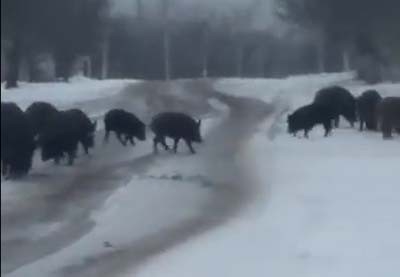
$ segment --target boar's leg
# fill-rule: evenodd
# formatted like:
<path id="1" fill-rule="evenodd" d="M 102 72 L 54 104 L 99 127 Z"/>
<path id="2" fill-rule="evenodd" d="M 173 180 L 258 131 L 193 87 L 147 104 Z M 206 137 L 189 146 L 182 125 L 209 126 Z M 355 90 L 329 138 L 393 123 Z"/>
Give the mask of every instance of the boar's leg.
<path id="1" fill-rule="evenodd" d="M 310 129 L 304 129 L 304 137 L 308 139 L 309 137 L 308 132 L 309 134 Z"/>
<path id="2" fill-rule="evenodd" d="M 108 143 L 109 139 L 110 131 L 108 130 L 106 130 L 104 138 L 104 143 Z"/>
<path id="3" fill-rule="evenodd" d="M 127 136 L 127 140 L 129 140 L 129 141 L 133 147 L 134 146 L 136 145 L 132 135 L 128 135 L 130 136 Z"/>
<path id="4" fill-rule="evenodd" d="M 169 149 L 169 146 L 167 145 L 165 136 L 164 136 L 160 138 L 160 141 L 166 151 L 170 150 Z"/>
<path id="5" fill-rule="evenodd" d="M 178 145 L 180 138 L 175 138 L 174 141 L 174 153 L 177 153 Z"/>
<path id="6" fill-rule="evenodd" d="M 54 163 L 55 165 L 59 165 L 60 164 L 60 160 L 61 158 L 62 157 L 58 156 L 54 158 Z"/>
<path id="7" fill-rule="evenodd" d="M 364 129 L 364 120 L 362 119 L 360 119 L 360 125 L 359 130 L 362 132 Z"/>
<path id="8" fill-rule="evenodd" d="M 76 148 L 75 150 L 68 152 L 68 165 L 71 166 L 74 164 L 74 161 L 76 157 L 76 151 L 77 153 Z"/>
<path id="9" fill-rule="evenodd" d="M 89 155 L 89 148 L 87 144 L 83 141 L 81 141 L 81 144 L 83 148 L 86 155 Z"/>
<path id="10" fill-rule="evenodd" d="M 156 136 L 153 140 L 153 149 L 154 153 L 158 153 L 158 148 L 157 147 L 159 140 L 158 142 L 158 137 Z"/>
<path id="11" fill-rule="evenodd" d="M 325 134 L 324 136 L 326 137 L 331 134 L 332 128 L 332 124 L 330 120 L 329 120 L 323 123 L 323 125 L 325 130 Z"/>
<path id="12" fill-rule="evenodd" d="M 335 128 L 338 128 L 339 126 L 340 116 L 338 115 L 336 116 L 335 116 L 334 120 L 334 124 Z"/>
<path id="13" fill-rule="evenodd" d="M 390 121 L 389 123 L 387 119 L 385 120 L 383 120 L 381 128 L 382 128 L 382 132 L 383 136 L 384 139 L 388 139 L 392 138 L 392 127 L 393 127 Z"/>
<path id="14" fill-rule="evenodd" d="M 69 154 L 68 152 L 68 165 L 71 166 L 74 164 L 74 158 L 75 158 L 74 154 L 70 152 Z"/>
<path id="15" fill-rule="evenodd" d="M 71 166 L 74 164 L 74 160 L 76 157 L 78 145 L 78 143 L 76 143 L 73 148 L 74 149 L 72 149 L 67 153 L 68 155 L 68 165 Z"/>
<path id="16" fill-rule="evenodd" d="M 126 146 L 127 145 L 127 141 L 125 139 L 125 142 L 122 138 L 121 133 L 117 132 L 116 133 L 117 139 L 120 141 L 123 146 Z"/>
<path id="17" fill-rule="evenodd" d="M 165 150 L 169 150 L 169 146 L 166 143 L 165 137 L 163 136 L 156 135 L 156 136 L 153 140 L 153 144 L 154 152 L 157 153 L 158 153 L 158 149 L 157 147 L 158 143 L 161 143 L 165 149 Z"/>
<path id="18" fill-rule="evenodd" d="M 186 139 L 185 141 L 188 147 L 192 154 L 195 154 L 196 153 L 194 149 L 193 150 L 192 142 L 191 141 Z"/>

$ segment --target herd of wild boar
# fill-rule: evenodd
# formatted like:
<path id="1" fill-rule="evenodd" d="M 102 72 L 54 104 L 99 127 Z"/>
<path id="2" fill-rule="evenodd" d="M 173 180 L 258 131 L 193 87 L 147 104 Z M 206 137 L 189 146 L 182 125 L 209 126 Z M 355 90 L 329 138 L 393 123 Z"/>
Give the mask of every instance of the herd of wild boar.
<path id="1" fill-rule="evenodd" d="M 316 125 L 321 124 L 324 128 L 326 137 L 331 134 L 333 127 L 337 128 L 339 125 L 339 119 L 341 115 L 354 127 L 355 122 L 359 121 L 359 128 L 362 132 L 366 126 L 367 130 L 376 131 L 381 131 L 384 139 L 388 139 L 392 137 L 392 133 L 396 131 L 400 134 L 400 97 L 390 97 L 382 98 L 376 90 L 367 90 L 358 97 L 354 97 L 347 89 L 337 86 L 320 89 L 316 94 L 312 103 L 299 108 L 287 118 L 288 128 L 289 133 L 295 135 L 299 131 L 304 131 L 304 135 L 307 139 L 309 131 Z"/>
<path id="2" fill-rule="evenodd" d="M 15 178 L 25 176 L 32 167 L 33 156 L 36 149 L 41 149 L 41 157 L 43 161 L 53 160 L 57 164 L 66 159 L 68 164 L 72 166 L 77 155 L 78 146 L 81 145 L 86 155 L 94 147 L 97 122 L 92 122 L 84 112 L 78 109 L 73 109 L 61 111 L 49 103 L 43 102 L 35 102 L 23 111 L 14 103 L 1 103 L 1 168 L 4 178 Z M 315 125 L 322 124 L 325 130 L 325 136 L 329 135 L 334 127 L 338 127 L 341 115 L 353 126 L 359 120 L 361 132 L 365 127 L 370 130 L 381 130 L 384 138 L 391 138 L 393 130 L 400 133 L 400 97 L 390 97 L 382 98 L 377 91 L 371 90 L 365 92 L 356 99 L 348 90 L 341 87 L 335 86 L 322 89 L 316 93 L 313 103 L 300 108 L 288 117 L 288 132 L 295 135 L 298 131 L 303 130 L 305 138 Z M 154 152 L 158 153 L 158 144 L 169 150 L 166 140 L 167 137 L 173 139 L 174 143 L 173 150 L 177 152 L 179 140 L 184 140 L 192 154 L 196 152 L 191 143 L 202 143 L 202 138 L 200 132 L 201 121 L 196 121 L 187 114 L 174 112 L 165 112 L 154 116 L 149 126 L 155 135 L 153 141 Z M 129 143 L 135 146 L 135 139 L 142 141 L 146 140 L 146 125 L 132 113 L 121 109 L 113 109 L 105 114 L 104 121 L 105 131 L 104 142 L 108 142 L 110 133 L 114 132 L 120 143 L 125 146 Z"/>
<path id="3" fill-rule="evenodd" d="M 38 147 L 41 151 L 41 157 L 43 161 L 53 160 L 57 165 L 62 160 L 66 159 L 69 165 L 73 165 L 78 150 L 78 146 L 81 145 L 85 153 L 89 154 L 90 149 L 94 147 L 97 122 L 92 122 L 84 112 L 78 109 L 72 109 L 61 111 L 49 103 L 43 102 L 35 102 L 28 107 L 24 113 L 15 103 L 1 103 L 1 153 L 2 173 L 5 178 L 17 178 L 26 175 L 32 166 L 34 152 Z M 177 152 L 179 140 L 184 140 L 192 153 L 196 153 L 191 143 L 195 142 L 200 143 L 202 139 L 200 132 L 201 121 L 196 121 L 186 114 L 173 112 L 164 112 L 155 116 L 149 126 L 155 135 L 154 141 L 154 151 L 158 153 L 159 142 L 167 151 L 166 137 L 172 138 L 174 142 L 173 152 Z M 142 141 L 146 140 L 146 125 L 133 114 L 121 109 L 113 109 L 106 113 L 104 120 L 105 131 L 104 142 L 108 142 L 110 133 L 114 132 L 119 141 L 125 146 L 129 143 L 135 145 L 135 138 Z"/>

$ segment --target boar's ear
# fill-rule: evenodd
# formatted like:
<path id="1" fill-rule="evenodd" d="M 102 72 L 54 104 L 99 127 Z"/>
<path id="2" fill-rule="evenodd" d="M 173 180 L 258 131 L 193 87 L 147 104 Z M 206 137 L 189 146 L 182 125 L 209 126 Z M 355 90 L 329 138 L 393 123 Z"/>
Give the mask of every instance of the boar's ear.
<path id="1" fill-rule="evenodd" d="M 200 127 L 201 125 L 202 120 L 200 120 L 197 122 L 197 126 Z"/>

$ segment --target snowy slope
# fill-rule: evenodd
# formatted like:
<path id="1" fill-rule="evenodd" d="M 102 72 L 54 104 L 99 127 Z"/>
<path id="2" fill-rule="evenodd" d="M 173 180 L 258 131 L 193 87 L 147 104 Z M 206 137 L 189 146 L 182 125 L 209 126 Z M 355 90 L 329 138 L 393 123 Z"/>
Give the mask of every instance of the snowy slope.
<path id="1" fill-rule="evenodd" d="M 13 89 L 1 89 L 1 102 L 16 102 L 22 109 L 26 109 L 32 102 L 39 101 L 44 101 L 52 103 L 58 107 L 70 107 L 82 102 L 110 97 L 114 96 L 120 92 L 126 85 L 136 82 L 132 80 L 111 80 L 103 81 L 87 79 L 79 77 L 76 77 L 71 79 L 69 83 L 21 83 L 19 88 Z"/>
<path id="2" fill-rule="evenodd" d="M 248 276 L 298 276 L 311 277 L 329 276 L 336 277 L 381 276 L 394 277 L 400 275 L 400 241 L 398 237 L 400 230 L 400 192 L 398 172 L 400 163 L 400 137 L 390 141 L 383 141 L 379 133 L 360 133 L 344 124 L 342 128 L 334 131 L 333 136 L 325 139 L 321 128 L 314 129 L 309 140 L 290 137 L 285 133 L 286 127 L 283 115 L 275 126 L 273 140 L 269 140 L 268 131 L 262 127 L 247 146 L 246 157 L 249 169 L 259 184 L 260 191 L 252 206 L 239 217 L 222 227 L 172 250 L 148 263 L 137 276 L 130 273 L 121 276 L 159 277 Z M 351 89 L 356 95 L 371 87 L 351 81 L 351 74 L 295 77 L 284 80 L 224 80 L 217 83 L 216 88 L 230 94 L 239 95 L 250 95 L 268 102 L 281 96 L 292 109 L 311 101 L 316 90 L 324 86 L 339 83 Z M 384 95 L 400 95 L 400 84 L 381 84 L 374 87 Z"/>

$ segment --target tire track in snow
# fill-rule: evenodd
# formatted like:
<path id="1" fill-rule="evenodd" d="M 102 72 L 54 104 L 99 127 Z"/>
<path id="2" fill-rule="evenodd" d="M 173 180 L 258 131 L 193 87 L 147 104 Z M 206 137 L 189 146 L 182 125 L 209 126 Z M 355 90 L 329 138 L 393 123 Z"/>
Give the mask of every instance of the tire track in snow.
<path id="1" fill-rule="evenodd" d="M 151 154 L 152 150 L 150 143 L 141 144 L 132 149 L 123 148 L 114 140 L 105 148 L 100 144 L 105 131 L 98 131 L 96 135 L 98 143 L 93 155 L 94 159 L 77 159 L 77 165 L 72 168 L 57 167 L 39 162 L 27 180 L 22 181 L 22 185 L 33 185 L 29 182 L 39 183 L 34 189 L 26 188 L 30 190 L 26 199 L 15 203 L 21 206 L 14 210 L 7 199 L 2 200 L 1 230 L 2 234 L 1 247 L 2 251 L 1 262 L 2 274 L 7 274 L 47 256 L 55 253 L 72 244 L 90 232 L 95 225 L 90 216 L 92 212 L 100 208 L 108 197 L 117 189 L 127 183 L 133 174 L 140 174 L 153 164 L 157 157 Z M 95 114 L 97 119 L 101 119 L 103 111 L 113 108 L 125 108 L 135 112 L 141 118 L 150 119 L 153 114 L 172 106 L 176 107 L 188 105 L 188 101 L 183 101 L 177 97 L 165 95 L 164 91 L 165 85 L 161 82 L 141 82 L 131 85 L 116 96 L 92 100 L 73 104 L 91 115 Z M 26 233 L 33 228 L 45 226 L 49 224 L 60 224 L 59 228 L 55 231 L 36 237 L 26 234 L 21 236 L 21 230 Z M 201 110 L 191 109 L 197 115 L 213 109 L 206 103 Z M 17 193 L 26 194 L 24 188 Z M 35 171 L 46 172 L 35 175 Z M 36 195 L 29 195 L 32 191 Z"/>
<path id="2" fill-rule="evenodd" d="M 206 81 L 180 81 L 175 83 L 178 87 L 182 87 L 185 93 L 190 93 L 190 97 L 203 98 L 202 102 L 194 102 L 198 105 L 203 103 L 198 109 L 206 109 L 207 104 L 205 100 L 216 99 L 230 107 L 230 115 L 208 136 L 205 146 L 200 154 L 207 172 L 207 180 L 213 184 L 213 196 L 209 199 L 207 207 L 200 215 L 163 230 L 124 247 L 89 259 L 78 265 L 68 266 L 59 271 L 61 276 L 88 277 L 117 276 L 125 271 L 139 270 L 141 265 L 153 257 L 162 253 L 192 238 L 219 226 L 236 216 L 252 201 L 257 194 L 258 190 L 245 169 L 241 166 L 240 152 L 248 140 L 256 130 L 257 126 L 274 112 L 271 106 L 263 102 L 248 98 L 227 96 L 212 89 L 212 84 Z M 146 102 L 159 101 L 160 94 L 155 93 L 155 95 L 147 94 Z M 193 107 L 178 102 L 180 108 L 193 114 Z M 159 87 L 162 93 L 163 86 L 160 82 Z"/>

